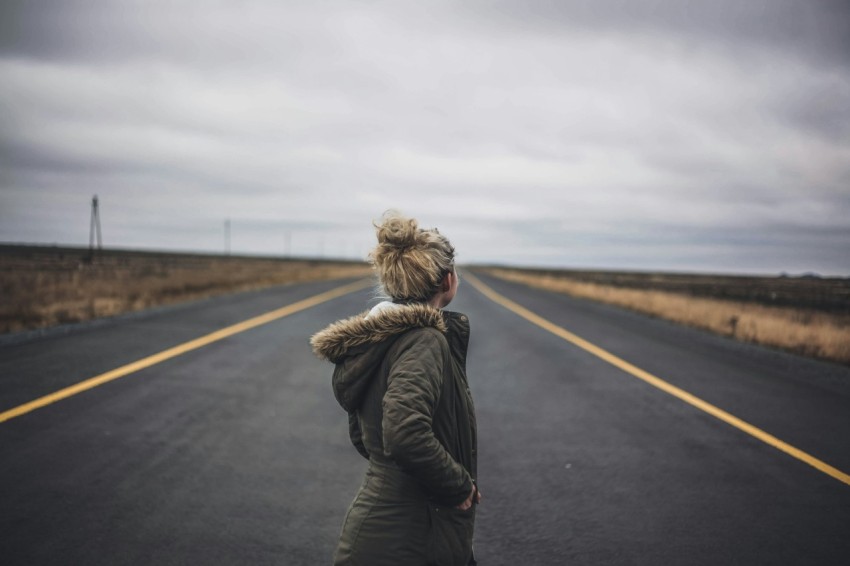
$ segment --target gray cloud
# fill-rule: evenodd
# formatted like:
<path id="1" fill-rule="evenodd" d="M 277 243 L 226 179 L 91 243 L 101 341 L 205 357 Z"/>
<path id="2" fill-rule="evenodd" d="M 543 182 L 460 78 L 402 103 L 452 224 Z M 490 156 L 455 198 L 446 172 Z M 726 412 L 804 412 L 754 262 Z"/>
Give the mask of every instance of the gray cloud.
<path id="1" fill-rule="evenodd" d="M 88 200 L 100 194 L 107 245 L 220 250 L 224 218 L 232 219 L 234 252 L 280 253 L 287 241 L 294 253 L 364 257 L 373 240 L 370 221 L 390 206 L 400 208 L 451 235 L 464 261 L 506 261 L 529 264 L 645 269 L 850 273 L 850 209 L 849 12 L 841 2 L 275 2 L 211 3 L 199 1 L 118 3 L 76 0 L 64 2 L 4 2 L 0 24 L 0 241 L 85 243 Z"/>
<path id="2" fill-rule="evenodd" d="M 462 3 L 487 22 L 499 24 L 502 31 L 537 34 L 541 29 L 556 36 L 568 33 L 603 34 L 651 37 L 673 44 L 677 50 L 692 51 L 703 49 L 729 48 L 731 53 L 746 48 L 761 48 L 793 58 L 802 58 L 810 64 L 848 66 L 850 62 L 846 54 L 850 51 L 850 6 L 842 0 L 815 0 L 804 2 L 793 0 L 754 0 L 746 2 L 731 0 L 706 1 L 690 0 L 679 1 L 641 0 L 606 2 L 531 0 L 525 2 L 480 0 Z"/>

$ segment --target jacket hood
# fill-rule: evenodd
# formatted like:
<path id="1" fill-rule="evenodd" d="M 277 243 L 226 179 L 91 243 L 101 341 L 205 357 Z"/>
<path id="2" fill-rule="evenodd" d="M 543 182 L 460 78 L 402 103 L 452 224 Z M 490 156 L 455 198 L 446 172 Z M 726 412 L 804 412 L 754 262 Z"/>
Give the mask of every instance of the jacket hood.
<path id="1" fill-rule="evenodd" d="M 356 350 L 360 351 L 360 346 L 376 344 L 414 328 L 433 327 L 444 333 L 448 331 L 441 311 L 427 304 L 416 303 L 395 305 L 391 308 L 377 308 L 334 323 L 314 335 L 310 340 L 314 353 L 320 358 L 336 364 Z"/>
<path id="2" fill-rule="evenodd" d="M 332 380 L 334 395 L 345 411 L 352 412 L 359 406 L 389 347 L 395 342 L 394 338 L 409 330 L 416 328 L 431 327 L 445 333 L 447 328 L 441 311 L 424 304 L 399 305 L 387 303 L 353 317 L 336 322 L 314 335 L 311 340 L 314 353 L 319 357 L 336 364 Z"/>

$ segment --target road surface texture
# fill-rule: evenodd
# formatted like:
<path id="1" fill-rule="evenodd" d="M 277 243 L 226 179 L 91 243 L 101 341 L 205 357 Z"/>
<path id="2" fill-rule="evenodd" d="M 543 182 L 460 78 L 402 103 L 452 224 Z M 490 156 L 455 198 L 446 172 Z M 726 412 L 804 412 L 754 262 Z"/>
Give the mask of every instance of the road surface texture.
<path id="1" fill-rule="evenodd" d="M 468 276 L 451 308 L 469 314 L 473 328 L 467 371 L 479 415 L 481 502 L 476 533 L 476 551 L 481 565 L 829 565 L 850 564 L 850 485 L 841 480 L 850 470 L 850 369 L 747 345 L 625 311 L 478 275 L 493 291 L 603 350 L 607 361 L 487 298 Z M 344 514 L 367 464 L 348 443 L 346 418 L 330 391 L 331 366 L 312 357 L 307 338 L 333 320 L 362 311 L 375 302 L 370 287 L 308 306 L 298 302 L 349 283 L 341 281 L 295 285 L 196 302 L 0 342 L 0 473 L 0 565 L 241 564 L 328 565 Z M 755 427 L 750 434 L 610 363 L 619 359 Z M 237 323 L 294 303 L 302 305 L 270 321 L 159 359 L 151 356 Z M 122 376 L 10 416 L 9 410 L 119 368 Z M 805 453 L 792 456 L 756 437 L 761 431 Z M 837 477 L 812 466 L 811 461 L 831 466 Z"/>

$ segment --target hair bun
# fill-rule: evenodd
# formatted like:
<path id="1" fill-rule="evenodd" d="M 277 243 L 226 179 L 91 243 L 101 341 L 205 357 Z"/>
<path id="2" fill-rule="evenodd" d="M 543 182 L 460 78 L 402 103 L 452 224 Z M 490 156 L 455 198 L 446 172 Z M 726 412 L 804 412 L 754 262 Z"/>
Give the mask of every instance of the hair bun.
<path id="1" fill-rule="evenodd" d="M 391 209 L 385 212 L 379 222 L 373 222 L 376 232 L 378 243 L 369 255 L 369 259 L 373 266 L 385 293 L 394 300 L 404 302 L 423 302 L 434 296 L 440 289 L 441 283 L 448 272 L 453 270 L 454 260 L 454 249 L 447 239 L 435 229 L 419 229 L 417 221 Z"/>
<path id="2" fill-rule="evenodd" d="M 381 224 L 377 227 L 377 237 L 378 243 L 401 249 L 411 247 L 416 243 L 416 237 L 418 230 L 418 225 L 416 220 L 402 216 L 396 211 L 389 211 L 384 214 Z"/>

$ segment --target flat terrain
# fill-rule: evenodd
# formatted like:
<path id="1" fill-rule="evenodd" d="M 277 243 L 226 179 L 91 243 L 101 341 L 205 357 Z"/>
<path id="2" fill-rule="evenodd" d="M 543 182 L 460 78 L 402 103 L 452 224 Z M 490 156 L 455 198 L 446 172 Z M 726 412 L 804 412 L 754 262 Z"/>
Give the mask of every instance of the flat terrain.
<path id="1" fill-rule="evenodd" d="M 366 309 L 373 294 L 368 288 L 309 307 L 0 423 L 0 556 L 3 564 L 328 564 L 347 505 L 359 485 L 366 463 L 348 443 L 346 418 L 330 391 L 331 366 L 312 357 L 308 337 L 331 321 Z M 468 370 L 479 419 L 481 503 L 476 534 L 476 552 L 483 565 L 618 564 L 653 565 L 845 564 L 850 552 L 850 486 L 657 389 L 493 302 L 466 280 L 452 308 L 469 314 L 473 327 Z M 659 378 L 681 388 L 846 473 L 850 471 L 850 368 L 759 348 L 627 311 L 480 275 L 482 281 L 509 299 Z M 220 297 L 60 330 L 29 340 L 0 342 L 0 412 L 219 329 L 332 289 L 343 281 L 293 285 Z"/>
<path id="2" fill-rule="evenodd" d="M 573 281 L 627 289 L 653 290 L 715 299 L 739 301 L 769 306 L 816 310 L 836 314 L 850 314 L 850 277 L 822 277 L 815 274 L 770 276 L 724 275 L 611 271 L 586 271 L 582 270 L 501 268 L 505 271 L 542 277 L 561 278 Z"/>
<path id="3" fill-rule="evenodd" d="M 95 250 L 80 248 L 0 244 L 0 333 L 17 332 L 83 321 L 170 304 L 240 291 L 260 289 L 288 283 L 369 275 L 370 268 L 362 262 L 273 257 L 164 252 L 113 249 Z"/>
<path id="4" fill-rule="evenodd" d="M 485 272 L 503 279 L 550 291 L 561 292 L 577 298 L 608 304 L 748 342 L 850 366 L 850 278 L 790 277 L 754 277 L 658 273 L 590 272 L 567 270 L 500 269 L 484 268 Z"/>

